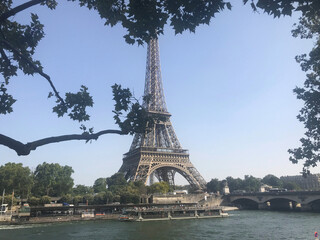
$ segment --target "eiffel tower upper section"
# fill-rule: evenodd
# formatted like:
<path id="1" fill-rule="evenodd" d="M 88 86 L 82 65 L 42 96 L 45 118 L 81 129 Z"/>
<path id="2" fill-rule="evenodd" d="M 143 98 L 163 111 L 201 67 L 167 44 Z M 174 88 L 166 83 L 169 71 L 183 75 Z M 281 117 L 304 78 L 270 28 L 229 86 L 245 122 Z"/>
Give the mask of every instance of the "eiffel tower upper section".
<path id="1" fill-rule="evenodd" d="M 161 74 L 160 59 L 159 52 L 158 39 L 151 39 L 148 45 L 147 57 L 146 70 L 145 84 L 144 95 L 147 96 L 151 96 L 148 103 L 144 102 L 143 105 L 149 112 L 159 113 L 163 113 L 168 114 L 165 100 L 163 90 Z"/>
<path id="2" fill-rule="evenodd" d="M 161 74 L 160 59 L 159 52 L 158 39 L 151 39 L 148 45 L 147 56 L 146 71 L 145 84 L 144 95 L 149 96 L 149 100 L 143 102 L 143 106 L 149 113 L 153 114 L 157 114 L 164 115 L 167 119 L 164 124 L 157 125 L 157 129 L 146 134 L 136 134 L 132 143 L 130 150 L 131 151 L 139 147 L 152 147 L 170 149 L 181 149 L 181 146 L 172 126 L 169 117 L 171 116 L 167 109 L 163 90 Z"/>

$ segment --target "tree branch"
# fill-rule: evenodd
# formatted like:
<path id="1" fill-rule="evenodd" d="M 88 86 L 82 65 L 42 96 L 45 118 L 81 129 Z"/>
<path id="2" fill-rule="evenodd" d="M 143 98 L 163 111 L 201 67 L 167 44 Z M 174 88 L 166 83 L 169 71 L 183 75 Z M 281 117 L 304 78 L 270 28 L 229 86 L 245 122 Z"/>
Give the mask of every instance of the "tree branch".
<path id="1" fill-rule="evenodd" d="M 49 83 L 51 87 L 54 92 L 56 97 L 64 104 L 66 104 L 65 103 L 62 97 L 60 96 L 53 83 L 51 80 L 50 76 L 46 74 L 38 67 L 29 59 L 13 46 L 7 41 L 3 39 L 1 39 L 1 42 L 9 48 L 15 53 L 18 55 L 30 65 L 35 71 L 36 72 L 46 79 Z"/>
<path id="2" fill-rule="evenodd" d="M 10 65 L 10 61 L 4 51 L 3 48 L 0 48 L 0 52 L 2 57 L 8 65 L 9 66 Z"/>
<path id="3" fill-rule="evenodd" d="M 20 12 L 28 8 L 38 4 L 42 2 L 45 2 L 45 0 L 31 0 L 12 9 L 6 12 L 1 15 L 0 16 L 0 23 L 12 16 L 13 16 L 19 12 Z"/>
<path id="4" fill-rule="evenodd" d="M 0 134 L 0 145 L 3 145 L 13 150 L 17 153 L 18 156 L 24 156 L 29 155 L 31 151 L 41 146 L 53 143 L 55 143 L 74 140 L 87 140 L 85 141 L 93 140 L 97 140 L 101 135 L 110 134 L 117 134 L 122 135 L 126 134 L 124 133 L 120 130 L 102 130 L 102 131 L 95 133 L 91 134 L 87 133 L 79 134 L 74 134 L 66 135 L 51 137 L 46 138 L 24 144 L 21 142 L 9 137 L 2 134 Z"/>

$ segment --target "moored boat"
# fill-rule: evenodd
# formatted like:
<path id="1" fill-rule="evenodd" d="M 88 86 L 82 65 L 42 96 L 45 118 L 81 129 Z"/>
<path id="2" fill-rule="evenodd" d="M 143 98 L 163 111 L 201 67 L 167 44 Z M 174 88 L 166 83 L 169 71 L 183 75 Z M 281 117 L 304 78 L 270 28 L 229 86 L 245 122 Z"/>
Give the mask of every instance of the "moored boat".
<path id="1" fill-rule="evenodd" d="M 197 207 L 185 207 L 181 207 L 169 208 L 147 208 L 145 207 L 141 208 L 137 208 L 137 207 L 125 209 L 118 219 L 121 221 L 145 221 L 164 220 L 168 220 L 191 219 L 214 218 L 229 217 L 228 213 L 223 212 L 221 208 Z"/>

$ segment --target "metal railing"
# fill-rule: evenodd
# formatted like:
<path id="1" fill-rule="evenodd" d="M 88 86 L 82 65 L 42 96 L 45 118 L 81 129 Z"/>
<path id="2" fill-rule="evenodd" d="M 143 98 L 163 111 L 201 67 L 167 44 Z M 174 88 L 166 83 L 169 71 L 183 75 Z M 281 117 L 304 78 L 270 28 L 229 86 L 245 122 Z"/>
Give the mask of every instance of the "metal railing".
<path id="1" fill-rule="evenodd" d="M 141 147 L 129 152 L 123 154 L 123 158 L 134 155 L 135 154 L 139 152 L 152 152 L 169 153 L 174 153 L 189 154 L 189 151 L 185 149 L 173 149 L 163 148 L 145 147 Z"/>

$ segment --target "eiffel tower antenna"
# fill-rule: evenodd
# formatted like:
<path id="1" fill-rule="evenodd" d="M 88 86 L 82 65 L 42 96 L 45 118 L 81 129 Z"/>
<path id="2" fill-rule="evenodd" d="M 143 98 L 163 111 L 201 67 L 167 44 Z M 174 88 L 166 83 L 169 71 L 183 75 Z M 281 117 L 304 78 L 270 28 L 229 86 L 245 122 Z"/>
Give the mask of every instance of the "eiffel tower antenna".
<path id="1" fill-rule="evenodd" d="M 176 172 L 180 173 L 189 183 L 195 189 L 204 190 L 206 187 L 206 182 L 190 161 L 188 150 L 182 149 L 179 141 L 175 133 L 172 125 L 170 119 L 171 114 L 167 110 L 163 89 L 161 75 L 158 39 L 150 39 L 148 46 L 144 95 L 150 98 L 148 101 L 144 101 L 143 106 L 149 114 L 161 116 L 163 120 L 154 124 L 153 129 L 143 134 L 135 134 L 133 141 L 130 148 L 129 152 L 125 153 L 123 159 L 123 163 L 119 171 L 125 174 L 126 179 L 132 181 L 141 181 L 147 183 L 148 178 L 155 176 L 160 181 L 165 181 L 174 186 L 174 178 Z"/>

